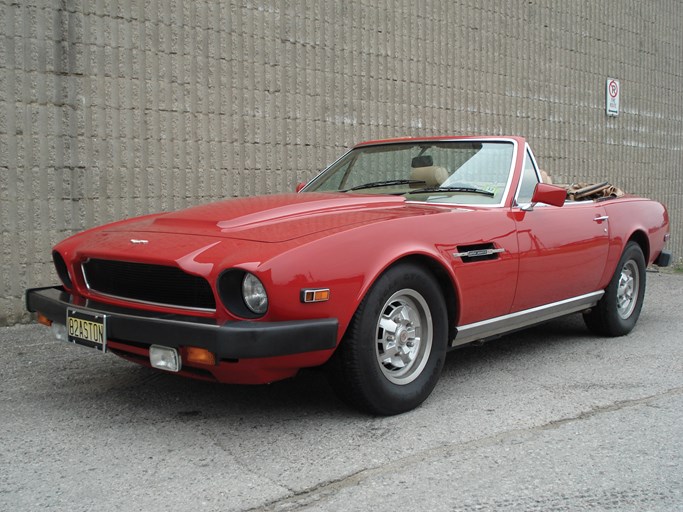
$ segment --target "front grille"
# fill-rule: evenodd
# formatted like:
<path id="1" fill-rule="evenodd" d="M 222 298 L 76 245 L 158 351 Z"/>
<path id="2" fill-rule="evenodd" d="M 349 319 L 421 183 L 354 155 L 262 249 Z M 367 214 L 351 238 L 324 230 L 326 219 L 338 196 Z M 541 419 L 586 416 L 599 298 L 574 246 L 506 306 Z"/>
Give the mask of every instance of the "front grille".
<path id="1" fill-rule="evenodd" d="M 215 310 L 215 300 L 210 285 L 204 278 L 188 274 L 177 267 L 97 259 L 90 259 L 82 265 L 84 276 L 89 289 L 98 293 L 127 300 L 192 309 Z"/>

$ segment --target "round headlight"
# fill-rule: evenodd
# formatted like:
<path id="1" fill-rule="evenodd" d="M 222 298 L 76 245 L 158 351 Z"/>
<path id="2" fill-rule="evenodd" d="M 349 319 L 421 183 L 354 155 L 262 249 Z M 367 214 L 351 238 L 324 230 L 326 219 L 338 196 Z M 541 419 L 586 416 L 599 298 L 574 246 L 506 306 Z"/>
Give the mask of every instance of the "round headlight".
<path id="1" fill-rule="evenodd" d="M 268 305 L 268 298 L 264 286 L 258 278 L 252 274 L 246 273 L 242 282 L 242 293 L 244 302 L 249 309 L 254 313 L 258 315 L 263 315 L 267 311 Z"/>

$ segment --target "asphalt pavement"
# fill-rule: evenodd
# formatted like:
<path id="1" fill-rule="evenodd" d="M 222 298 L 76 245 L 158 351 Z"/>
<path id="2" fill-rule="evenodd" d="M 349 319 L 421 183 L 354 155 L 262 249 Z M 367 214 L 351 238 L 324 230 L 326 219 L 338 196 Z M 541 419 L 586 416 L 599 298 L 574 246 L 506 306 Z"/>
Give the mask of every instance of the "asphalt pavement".
<path id="1" fill-rule="evenodd" d="M 49 329 L 35 324 L 0 328 L 0 510 L 5 511 L 242 511 L 357 510 L 504 511 L 683 511 L 683 275 L 649 273 L 645 304 L 639 323 L 629 336 L 607 340 L 589 334 L 578 315 L 554 321 L 480 346 L 450 352 L 441 380 L 429 400 L 415 411 L 387 418 L 365 416 L 344 406 L 333 395 L 321 370 L 309 370 L 290 380 L 266 386 L 232 386 L 198 382 L 141 367 L 107 354 L 53 340 Z"/>

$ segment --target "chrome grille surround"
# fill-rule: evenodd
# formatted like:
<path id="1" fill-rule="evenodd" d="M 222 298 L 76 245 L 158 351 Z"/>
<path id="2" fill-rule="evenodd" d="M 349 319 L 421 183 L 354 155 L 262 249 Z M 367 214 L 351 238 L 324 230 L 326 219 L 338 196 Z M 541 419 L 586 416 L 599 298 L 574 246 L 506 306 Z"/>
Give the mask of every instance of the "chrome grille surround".
<path id="1" fill-rule="evenodd" d="M 213 312 L 217 309 L 212 287 L 203 277 L 189 274 L 177 267 L 153 264 L 91 258 L 81 263 L 81 269 L 87 289 L 98 295 L 135 303 L 207 312 Z"/>

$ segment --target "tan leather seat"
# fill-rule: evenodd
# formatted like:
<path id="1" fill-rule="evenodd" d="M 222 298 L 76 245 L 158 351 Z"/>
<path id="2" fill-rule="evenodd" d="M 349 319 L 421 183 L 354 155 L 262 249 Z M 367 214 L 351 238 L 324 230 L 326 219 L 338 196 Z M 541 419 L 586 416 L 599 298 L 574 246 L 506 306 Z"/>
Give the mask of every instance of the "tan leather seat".
<path id="1" fill-rule="evenodd" d="M 415 180 L 424 181 L 426 187 L 439 187 L 449 176 L 448 172 L 444 167 L 433 166 L 419 167 L 415 167 L 411 168 L 411 172 L 410 179 Z"/>

